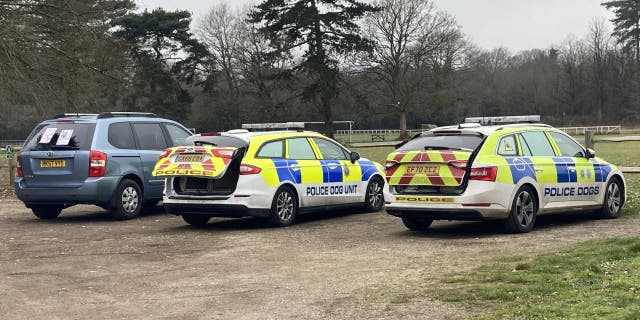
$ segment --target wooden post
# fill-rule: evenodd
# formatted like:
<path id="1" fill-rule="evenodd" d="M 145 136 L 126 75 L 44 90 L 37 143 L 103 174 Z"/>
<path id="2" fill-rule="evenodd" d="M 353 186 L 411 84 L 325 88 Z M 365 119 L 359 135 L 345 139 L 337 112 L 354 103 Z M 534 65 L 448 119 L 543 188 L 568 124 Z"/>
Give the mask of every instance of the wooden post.
<path id="1" fill-rule="evenodd" d="M 10 184 L 12 187 L 15 181 L 15 162 L 13 158 L 9 158 L 11 159 L 6 159 L 8 160 L 9 172 L 9 178 Z"/>
<path id="2" fill-rule="evenodd" d="M 594 143 L 593 139 L 594 135 L 594 131 L 588 130 L 586 131 L 585 132 L 585 147 L 589 149 L 594 149 Z"/>

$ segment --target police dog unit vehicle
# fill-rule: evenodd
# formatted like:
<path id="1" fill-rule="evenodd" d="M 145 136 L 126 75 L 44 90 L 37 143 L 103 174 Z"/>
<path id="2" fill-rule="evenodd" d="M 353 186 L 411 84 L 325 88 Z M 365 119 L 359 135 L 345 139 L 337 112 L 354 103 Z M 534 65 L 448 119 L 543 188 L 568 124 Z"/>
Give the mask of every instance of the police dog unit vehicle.
<path id="1" fill-rule="evenodd" d="M 166 212 L 181 216 L 188 223 L 194 225 L 204 225 L 213 217 L 244 217 L 248 216 L 268 218 L 274 226 L 286 226 L 292 223 L 299 213 L 345 206 L 362 206 L 368 211 L 379 211 L 384 204 L 383 191 L 385 184 L 383 166 L 363 158 L 334 141 L 318 133 L 298 130 L 256 132 L 241 129 L 218 133 L 206 133 L 195 135 L 187 139 L 187 145 L 168 149 L 161 156 L 154 169 L 154 175 L 168 178 L 165 183 L 164 206 Z M 269 124 L 244 125 L 252 130 L 300 127 L 298 123 L 287 123 L 280 127 Z"/>
<path id="2" fill-rule="evenodd" d="M 544 124 L 518 123 L 539 121 L 539 116 L 516 116 L 466 119 L 475 122 L 438 128 L 422 133 L 400 146 L 388 156 L 385 167 L 389 190 L 385 191 L 387 213 L 401 218 L 405 226 L 412 230 L 426 230 L 434 220 L 478 220 L 503 219 L 506 230 L 514 233 L 529 232 L 533 227 L 537 216 L 542 214 L 580 210 L 597 210 L 603 218 L 618 218 L 625 200 L 625 181 L 622 173 L 617 167 L 595 156 L 594 151 L 583 147 L 563 131 Z M 479 122 L 492 125 L 482 126 Z"/>

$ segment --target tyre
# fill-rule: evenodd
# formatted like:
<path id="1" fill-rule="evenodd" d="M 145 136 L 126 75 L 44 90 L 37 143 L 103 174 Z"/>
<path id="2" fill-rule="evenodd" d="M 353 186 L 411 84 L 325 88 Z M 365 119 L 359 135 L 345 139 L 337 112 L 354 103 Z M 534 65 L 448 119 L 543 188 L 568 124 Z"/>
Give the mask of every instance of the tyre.
<path id="1" fill-rule="evenodd" d="M 622 184 L 618 178 L 612 178 L 607 185 L 604 200 L 604 204 L 603 208 L 599 212 L 601 217 L 607 219 L 614 219 L 619 217 L 621 212 L 622 207 L 624 203 L 623 189 Z"/>
<path id="2" fill-rule="evenodd" d="M 402 220 L 403 224 L 409 229 L 415 231 L 424 231 L 428 229 L 432 223 L 434 219 L 422 218 L 413 218 L 403 217 Z"/>
<path id="3" fill-rule="evenodd" d="M 296 217 L 298 210 L 298 202 L 295 193 L 291 187 L 283 186 L 277 190 L 272 203 L 269 221 L 272 225 L 278 227 L 284 227 L 292 224 Z"/>
<path id="4" fill-rule="evenodd" d="M 383 194 L 384 182 L 378 177 L 373 177 L 368 184 L 364 203 L 364 207 L 367 212 L 376 212 L 381 210 L 384 203 L 384 198 Z"/>
<path id="5" fill-rule="evenodd" d="M 529 186 L 521 186 L 516 193 L 512 203 L 511 210 L 508 218 L 504 222 L 504 226 L 507 232 L 512 233 L 525 233 L 531 231 L 535 223 L 538 205 L 534 192 Z"/>
<path id="6" fill-rule="evenodd" d="M 190 225 L 197 226 L 202 226 L 206 225 L 209 221 L 211 217 L 206 215 L 183 214 L 182 217 L 184 221 Z"/>
<path id="7" fill-rule="evenodd" d="M 33 206 L 31 209 L 34 215 L 40 219 L 47 220 L 51 219 L 55 219 L 61 213 L 62 207 L 54 206 Z"/>
<path id="8" fill-rule="evenodd" d="M 143 195 L 139 186 L 135 181 L 128 179 L 123 179 L 119 184 L 115 191 L 111 202 L 110 211 L 112 217 L 118 220 L 125 220 L 134 218 L 138 216 L 142 208 L 142 203 Z"/>

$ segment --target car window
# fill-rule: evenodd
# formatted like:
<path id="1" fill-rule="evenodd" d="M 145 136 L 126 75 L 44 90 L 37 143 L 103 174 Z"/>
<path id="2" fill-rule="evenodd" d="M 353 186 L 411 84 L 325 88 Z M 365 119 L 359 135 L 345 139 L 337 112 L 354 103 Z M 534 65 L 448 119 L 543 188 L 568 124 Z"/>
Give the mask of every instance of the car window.
<path id="1" fill-rule="evenodd" d="M 411 140 L 396 150 L 401 151 L 415 151 L 424 150 L 428 148 L 457 149 L 475 150 L 482 141 L 483 137 L 479 135 L 472 135 L 452 134 L 450 135 L 428 135 L 419 137 Z"/>
<path id="2" fill-rule="evenodd" d="M 52 123 L 40 125 L 33 131 L 25 145 L 24 149 L 31 151 L 66 150 L 89 150 L 92 143 L 95 127 L 95 123 L 77 123 L 69 122 L 67 123 Z"/>
<path id="3" fill-rule="evenodd" d="M 316 158 L 315 154 L 311 146 L 306 138 L 293 138 L 287 140 L 288 147 L 287 148 L 288 154 L 288 158 L 292 159 L 301 160 L 315 160 Z"/>
<path id="4" fill-rule="evenodd" d="M 277 140 L 279 141 L 274 141 L 263 144 L 256 156 L 260 158 L 285 158 L 283 153 L 284 149 L 283 144 L 284 146 L 284 140 Z"/>
<path id="5" fill-rule="evenodd" d="M 108 140 L 110 144 L 117 148 L 122 149 L 135 149 L 135 143 L 132 132 L 131 128 L 130 123 L 126 122 L 122 122 L 118 123 L 113 123 L 109 125 L 108 132 Z"/>
<path id="6" fill-rule="evenodd" d="M 167 148 L 168 146 L 166 142 L 164 134 L 161 128 L 159 123 L 133 123 L 134 131 L 139 143 L 139 149 L 144 150 L 162 150 Z"/>
<path id="7" fill-rule="evenodd" d="M 563 134 L 556 132 L 550 132 L 551 136 L 555 142 L 562 156 L 573 157 L 585 157 L 585 153 L 583 148 L 569 137 Z"/>
<path id="8" fill-rule="evenodd" d="M 328 140 L 319 138 L 313 138 L 313 139 L 317 146 L 321 154 L 322 159 L 339 160 L 347 160 L 348 158 L 343 148 L 332 142 Z"/>
<path id="9" fill-rule="evenodd" d="M 185 139 L 192 135 L 192 133 L 176 125 L 169 123 L 165 123 L 165 126 L 173 143 L 173 146 L 178 146 L 185 145 Z"/>
<path id="10" fill-rule="evenodd" d="M 527 132 L 523 132 L 520 134 L 522 145 L 523 150 L 523 154 L 527 156 L 555 156 L 552 146 L 544 132 L 540 131 L 529 131 Z"/>
<path id="11" fill-rule="evenodd" d="M 507 135 L 509 136 L 502 137 L 498 145 L 497 153 L 500 155 L 505 156 L 517 156 L 518 154 L 517 146 L 516 142 L 515 137 L 514 135 Z"/>

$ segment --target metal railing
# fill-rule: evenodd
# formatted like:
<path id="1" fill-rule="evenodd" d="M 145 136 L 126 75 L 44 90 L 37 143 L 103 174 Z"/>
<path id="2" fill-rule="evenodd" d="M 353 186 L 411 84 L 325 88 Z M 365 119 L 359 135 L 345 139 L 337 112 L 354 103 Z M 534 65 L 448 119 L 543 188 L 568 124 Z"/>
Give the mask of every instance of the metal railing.
<path id="1" fill-rule="evenodd" d="M 400 134 L 400 130 L 398 129 L 372 129 L 370 130 L 351 130 L 351 134 L 356 135 L 361 135 L 382 134 Z M 422 132 L 427 130 L 416 129 L 407 130 L 407 134 L 411 135 Z M 347 135 L 349 134 L 349 130 L 336 130 L 336 134 L 341 135 Z"/>

